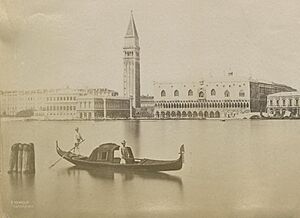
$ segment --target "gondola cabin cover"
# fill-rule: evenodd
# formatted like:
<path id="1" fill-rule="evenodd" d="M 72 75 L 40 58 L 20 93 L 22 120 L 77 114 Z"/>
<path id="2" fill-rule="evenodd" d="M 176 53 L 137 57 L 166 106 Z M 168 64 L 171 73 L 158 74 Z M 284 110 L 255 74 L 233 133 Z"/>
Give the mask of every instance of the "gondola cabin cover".
<path id="1" fill-rule="evenodd" d="M 109 162 L 116 163 L 120 163 L 121 159 L 120 157 L 114 157 L 114 152 L 117 150 L 119 150 L 120 146 L 116 144 L 112 143 L 107 143 L 105 144 L 99 145 L 98 147 L 93 150 L 89 157 L 89 160 L 92 161 Z"/>

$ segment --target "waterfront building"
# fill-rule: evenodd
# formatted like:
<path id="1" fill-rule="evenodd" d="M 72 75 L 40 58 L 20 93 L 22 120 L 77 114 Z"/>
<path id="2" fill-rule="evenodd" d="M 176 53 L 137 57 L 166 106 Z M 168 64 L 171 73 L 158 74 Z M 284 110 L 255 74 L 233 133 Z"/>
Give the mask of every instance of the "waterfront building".
<path id="1" fill-rule="evenodd" d="M 125 37 L 125 41 L 123 49 L 123 86 L 124 96 L 127 98 L 133 97 L 133 108 L 140 108 L 140 54 L 139 39 L 134 19 L 132 12 L 131 15 L 130 20 Z"/>
<path id="2" fill-rule="evenodd" d="M 154 113 L 154 104 L 155 106 L 154 100 L 154 96 L 144 95 L 142 95 L 140 99 L 141 101 L 141 117 L 153 117 Z"/>
<path id="3" fill-rule="evenodd" d="M 47 120 L 70 120 L 75 118 L 76 116 L 76 112 L 77 98 L 80 94 L 84 93 L 84 91 L 79 89 L 73 89 L 67 88 L 65 89 L 56 89 L 48 90 L 47 94 L 46 95 L 46 100 L 42 108 L 44 108 L 42 110 L 38 110 L 35 112 L 35 116 Z"/>
<path id="4" fill-rule="evenodd" d="M 154 83 L 154 99 L 155 105 L 154 114 L 156 118 L 247 118 L 252 113 L 266 111 L 267 95 L 278 92 L 285 91 L 295 91 L 295 89 L 285 85 L 269 82 L 259 81 L 252 78 L 240 77 L 233 75 L 233 73 L 229 73 L 228 75 L 220 78 L 207 78 L 197 82 L 181 83 Z"/>
<path id="5" fill-rule="evenodd" d="M 0 91 L 0 108 L 1 116 L 14 116 L 31 117 L 39 119 L 48 120 L 70 120 L 79 118 L 77 115 L 78 97 L 83 96 L 106 97 L 117 98 L 118 92 L 104 88 L 90 89 L 92 88 L 81 89 L 77 89 L 66 88 L 62 89 L 49 89 L 37 90 L 15 91 Z M 129 98 L 127 101 L 129 102 Z"/>
<path id="6" fill-rule="evenodd" d="M 110 96 L 103 96 L 87 95 L 83 95 L 78 97 L 77 102 L 77 119 L 84 120 L 95 120 L 111 118 L 111 119 L 120 118 L 129 118 L 131 114 L 130 113 L 130 101 L 129 99 L 124 97 Z"/>
<path id="7" fill-rule="evenodd" d="M 275 117 L 279 118 L 287 116 L 290 117 L 300 117 L 300 106 L 299 102 L 300 98 L 300 92 L 281 92 L 273 94 L 267 96 L 267 112 L 269 117 Z"/>
<path id="8" fill-rule="evenodd" d="M 1 91 L 0 94 L 0 116 L 32 116 L 34 111 L 43 109 L 45 101 L 45 96 L 47 92 L 47 90 L 27 90 L 19 91 L 15 90 L 13 91 Z"/>

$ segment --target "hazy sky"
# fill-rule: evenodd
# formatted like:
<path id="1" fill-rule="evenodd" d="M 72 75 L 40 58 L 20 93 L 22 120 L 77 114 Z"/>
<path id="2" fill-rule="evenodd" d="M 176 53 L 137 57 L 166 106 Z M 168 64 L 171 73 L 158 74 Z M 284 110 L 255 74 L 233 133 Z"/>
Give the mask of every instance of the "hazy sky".
<path id="1" fill-rule="evenodd" d="M 124 36 L 130 19 L 130 10 L 133 10 L 135 20 L 140 39 L 141 53 L 141 88 L 143 94 L 152 93 L 153 81 L 184 81 L 197 80 L 204 75 L 213 75 L 220 76 L 229 71 L 233 71 L 238 75 L 250 75 L 254 77 L 284 83 L 300 89 L 299 71 L 300 67 L 300 1 L 296 0 L 225 0 L 181 0 L 156 0 L 119 1 L 83 0 L 0 0 L 0 70 L 0 89 L 17 89 L 73 87 L 105 87 L 122 92 L 123 56 L 122 49 L 124 41 Z"/>

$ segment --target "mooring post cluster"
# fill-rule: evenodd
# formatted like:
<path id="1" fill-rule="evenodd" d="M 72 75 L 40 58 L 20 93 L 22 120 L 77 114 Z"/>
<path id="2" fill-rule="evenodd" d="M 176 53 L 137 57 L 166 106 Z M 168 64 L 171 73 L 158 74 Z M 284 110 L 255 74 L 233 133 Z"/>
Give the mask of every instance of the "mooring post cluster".
<path id="1" fill-rule="evenodd" d="M 16 143 L 11 146 L 11 152 L 9 165 L 9 169 L 8 173 L 14 173 L 12 172 L 18 173 L 31 174 L 35 173 L 35 158 L 34 145 L 33 143 L 25 144 L 20 143 Z"/>

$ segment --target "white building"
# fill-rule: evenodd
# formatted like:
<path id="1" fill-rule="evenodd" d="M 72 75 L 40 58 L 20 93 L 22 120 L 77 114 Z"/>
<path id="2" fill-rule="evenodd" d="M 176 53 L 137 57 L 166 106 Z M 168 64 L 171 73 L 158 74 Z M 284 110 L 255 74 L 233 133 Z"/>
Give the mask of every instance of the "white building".
<path id="1" fill-rule="evenodd" d="M 300 117 L 300 106 L 299 102 L 300 96 L 300 92 L 281 92 L 274 94 L 268 95 L 267 100 L 267 110 L 268 116 L 276 118 L 276 117 L 279 118 L 287 116 L 290 117 Z"/>
<path id="2" fill-rule="evenodd" d="M 38 90 L 16 91 L 4 91 L 0 92 L 0 108 L 1 116 L 20 116 L 22 117 L 26 116 L 34 118 L 49 120 L 68 120 L 77 119 L 77 114 L 76 110 L 78 103 L 78 97 L 87 95 L 94 96 L 110 96 L 115 97 L 119 94 L 115 91 L 107 89 L 77 89 L 65 88 L 63 89 L 50 89 Z"/>
<path id="3" fill-rule="evenodd" d="M 95 120 L 111 118 L 113 119 L 116 118 L 129 118 L 131 114 L 130 113 L 130 101 L 128 98 L 115 96 L 103 96 L 87 95 L 83 95 L 78 97 L 77 102 L 77 119 L 84 120 Z"/>
<path id="4" fill-rule="evenodd" d="M 41 119 L 52 120 L 66 120 L 75 119 L 76 117 L 76 110 L 77 100 L 78 96 L 82 94 L 83 92 L 84 91 L 74 89 L 66 88 L 67 89 L 63 89 L 49 90 L 46 95 L 46 100 L 42 110 L 39 110 L 35 112 L 35 116 L 44 117 Z"/>
<path id="5" fill-rule="evenodd" d="M 45 102 L 47 90 L 24 90 L 22 91 L 4 91 L 0 92 L 0 115 L 3 116 L 17 116 L 21 115 L 25 113 L 33 113 L 33 111 L 42 110 Z"/>
<path id="6" fill-rule="evenodd" d="M 157 118 L 247 118 L 251 112 L 256 112 L 265 111 L 266 107 L 266 96 L 269 94 L 280 91 L 292 91 L 296 89 L 284 85 L 259 81 L 250 78 L 233 76 L 233 73 L 229 73 L 228 75 L 220 78 L 210 78 L 196 82 L 182 83 L 154 83 L 154 92 L 155 108 L 154 113 Z"/>

